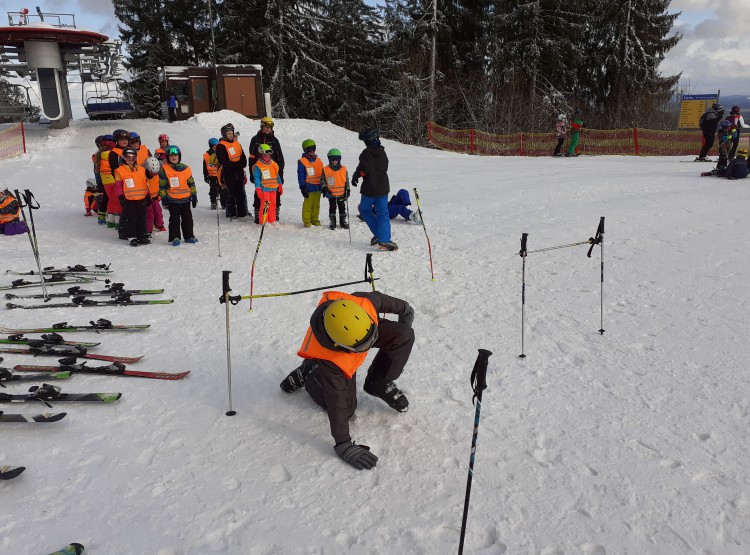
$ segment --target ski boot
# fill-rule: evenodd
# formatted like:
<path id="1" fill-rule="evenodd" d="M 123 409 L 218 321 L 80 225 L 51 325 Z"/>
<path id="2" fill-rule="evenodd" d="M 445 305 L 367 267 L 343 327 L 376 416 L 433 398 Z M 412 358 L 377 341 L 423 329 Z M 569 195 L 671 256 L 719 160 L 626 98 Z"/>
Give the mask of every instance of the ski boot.
<path id="1" fill-rule="evenodd" d="M 397 251 L 399 247 L 395 243 L 391 241 L 392 242 L 379 243 L 379 249 L 382 251 Z"/>
<path id="2" fill-rule="evenodd" d="M 287 393 L 292 393 L 304 387 L 305 379 L 308 374 L 313 370 L 317 368 L 317 363 L 310 360 L 305 360 L 302 364 L 291 372 L 280 384 L 280 388 Z"/>
<path id="3" fill-rule="evenodd" d="M 346 214 L 340 214 L 339 217 L 340 225 L 342 229 L 349 229 L 349 223 L 348 223 Z"/>
<path id="4" fill-rule="evenodd" d="M 337 223 L 336 218 L 336 214 L 334 213 L 329 215 L 330 217 L 330 223 L 329 227 L 331 230 L 335 230 L 336 228 Z"/>
<path id="5" fill-rule="evenodd" d="M 390 407 L 399 412 L 407 412 L 409 404 L 408 400 L 402 391 L 391 381 L 376 381 L 367 377 L 363 387 L 364 391 L 371 395 L 379 398 L 385 401 Z"/>

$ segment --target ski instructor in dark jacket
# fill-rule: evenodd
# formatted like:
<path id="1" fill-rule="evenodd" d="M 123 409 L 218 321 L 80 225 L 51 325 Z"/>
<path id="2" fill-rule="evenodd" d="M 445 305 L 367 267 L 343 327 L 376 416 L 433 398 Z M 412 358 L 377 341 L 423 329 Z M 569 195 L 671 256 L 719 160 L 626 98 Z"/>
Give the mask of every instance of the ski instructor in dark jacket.
<path id="1" fill-rule="evenodd" d="M 354 172 L 350 183 L 356 187 L 361 177 L 363 181 L 359 209 L 360 214 L 372 233 L 371 245 L 379 245 L 380 250 L 395 251 L 399 248 L 391 239 L 391 230 L 388 206 L 388 195 L 390 191 L 389 178 L 387 173 L 389 161 L 386 152 L 379 139 L 379 131 L 375 129 L 364 129 L 359 134 L 359 139 L 365 143 L 366 147 L 359 156 L 359 163 Z"/>
<path id="2" fill-rule="evenodd" d="M 215 148 L 216 158 L 221 168 L 221 180 L 227 189 L 227 200 L 226 217 L 233 219 L 247 216 L 247 200 L 245 188 L 246 177 L 244 169 L 247 165 L 247 158 L 237 138 L 233 124 L 229 123 L 221 127 L 221 139 Z"/>
<path id="3" fill-rule="evenodd" d="M 414 342 L 414 333 L 411 326 L 414 319 L 414 311 L 406 301 L 377 292 L 359 292 L 351 294 L 335 291 L 326 291 L 310 319 L 310 324 L 298 354 L 306 360 L 280 383 L 280 388 L 289 394 L 304 387 L 313 400 L 327 411 L 336 454 L 347 463 L 358 469 L 372 469 L 379 459 L 370 451 L 368 446 L 355 444 L 349 434 L 349 421 L 357 407 L 356 372 L 365 361 L 370 347 L 379 349 L 368 369 L 363 388 L 365 392 L 383 400 L 392 408 L 400 412 L 408 411 L 408 400 L 394 382 L 401 374 L 409 358 Z M 379 317 L 379 313 L 398 314 L 398 322 Z"/>
<path id="4" fill-rule="evenodd" d="M 699 123 L 700 128 L 703 134 L 703 143 L 702 148 L 696 161 L 707 161 L 707 156 L 709 151 L 713 146 L 715 137 L 718 129 L 718 126 L 724 115 L 724 109 L 719 103 L 715 102 L 701 117 Z"/>

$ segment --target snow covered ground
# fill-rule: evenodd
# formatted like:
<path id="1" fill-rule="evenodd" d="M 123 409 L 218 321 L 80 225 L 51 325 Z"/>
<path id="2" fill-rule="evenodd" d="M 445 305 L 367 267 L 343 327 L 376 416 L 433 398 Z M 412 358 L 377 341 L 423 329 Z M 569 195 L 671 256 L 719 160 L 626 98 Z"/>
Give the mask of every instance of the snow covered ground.
<path id="1" fill-rule="evenodd" d="M 174 305 L 98 309 L 2 310 L 1 326 L 22 327 L 108 318 L 117 323 L 151 323 L 150 331 L 129 333 L 69 334 L 68 339 L 103 342 L 97 353 L 147 356 L 132 369 L 193 372 L 178 382 L 78 375 L 61 384 L 64 391 L 122 391 L 124 397 L 114 406 L 55 405 L 69 416 L 57 424 L 2 425 L 0 464 L 28 466 L 23 476 L 0 485 L 0 553 L 43 554 L 77 540 L 92 554 L 433 554 L 457 551 L 474 413 L 469 377 L 479 347 L 492 350 L 482 410 L 465 552 L 485 555 L 750 554 L 750 403 L 748 369 L 749 182 L 697 177 L 709 165 L 680 163 L 676 158 L 582 157 L 577 159 L 472 157 L 385 142 L 393 189 L 418 187 L 434 254 L 435 282 L 431 278 L 423 228 L 399 219 L 392 224 L 399 252 L 374 254 L 378 290 L 409 300 L 416 310 L 416 346 L 400 383 L 412 406 L 402 415 L 362 392 L 351 435 L 381 457 L 374 471 L 356 471 L 334 456 L 326 415 L 302 392 L 285 395 L 277 385 L 292 368 L 318 293 L 256 300 L 250 314 L 247 301 L 231 308 L 234 417 L 227 417 L 227 376 L 221 270 L 231 270 L 234 293 L 249 294 L 250 268 L 260 229 L 251 222 L 220 221 L 221 253 L 218 257 L 216 212 L 208 210 L 207 186 L 199 179 L 199 206 L 194 211 L 199 245 L 168 246 L 163 233 L 148 247 L 131 248 L 83 214 L 82 196 L 96 137 L 117 125 L 77 120 L 68 130 L 29 127 L 27 156 L 0 163 L 0 182 L 11 188 L 30 188 L 43 206 L 35 214 L 43 265 L 112 263 L 115 278 L 130 287 L 164 287 Z M 255 272 L 255 293 L 283 292 L 361 279 L 371 234 L 353 217 L 351 246 L 347 231 L 302 227 L 294 170 L 303 138 L 316 139 L 319 155 L 336 146 L 352 171 L 362 146 L 355 134 L 328 123 L 281 119 L 275 127 L 289 165 L 280 226 L 266 229 Z M 207 140 L 227 121 L 233 121 L 246 148 L 259 124 L 222 111 L 179 123 L 127 121 L 150 148 L 167 131 L 197 175 Z M 587 259 L 587 245 L 528 255 L 526 267 L 526 359 L 521 360 L 521 232 L 529 233 L 528 250 L 584 241 L 594 235 L 600 216 L 605 216 L 604 335 L 600 335 L 600 247 Z M 0 238 L 2 270 L 35 268 L 27 237 Z M 40 412 L 43 406 L 4 405 L 7 412 Z M 31 363 L 31 358 L 7 354 L 3 366 Z"/>

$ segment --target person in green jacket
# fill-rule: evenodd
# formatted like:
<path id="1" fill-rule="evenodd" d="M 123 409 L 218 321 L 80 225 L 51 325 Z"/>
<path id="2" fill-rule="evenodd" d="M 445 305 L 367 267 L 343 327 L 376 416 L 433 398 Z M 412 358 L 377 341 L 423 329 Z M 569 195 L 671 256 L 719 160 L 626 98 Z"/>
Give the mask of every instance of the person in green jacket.
<path id="1" fill-rule="evenodd" d="M 580 109 L 576 109 L 573 119 L 570 126 L 570 131 L 571 141 L 565 157 L 580 156 L 575 151 L 579 141 L 580 131 L 585 125 L 582 119 L 582 112 Z"/>

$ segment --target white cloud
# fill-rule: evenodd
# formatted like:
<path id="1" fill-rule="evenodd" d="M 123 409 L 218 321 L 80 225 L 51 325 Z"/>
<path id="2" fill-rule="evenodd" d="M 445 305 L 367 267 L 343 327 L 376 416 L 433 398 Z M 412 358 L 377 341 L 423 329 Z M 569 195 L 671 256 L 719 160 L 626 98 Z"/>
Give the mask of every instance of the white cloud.
<path id="1" fill-rule="evenodd" d="M 747 31 L 750 27 L 750 11 L 746 0 L 673 0 L 670 6 L 670 12 L 682 12 L 675 25 L 675 31 L 682 33 L 683 37 L 676 47 L 668 53 L 660 68 L 663 73 L 670 75 L 682 72 L 683 82 L 689 82 L 693 93 L 709 93 L 721 89 L 722 95 L 733 94 L 750 94 L 750 35 Z"/>

